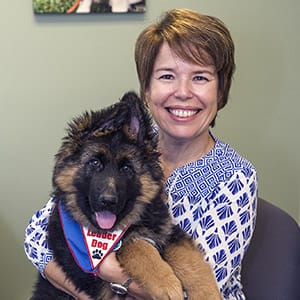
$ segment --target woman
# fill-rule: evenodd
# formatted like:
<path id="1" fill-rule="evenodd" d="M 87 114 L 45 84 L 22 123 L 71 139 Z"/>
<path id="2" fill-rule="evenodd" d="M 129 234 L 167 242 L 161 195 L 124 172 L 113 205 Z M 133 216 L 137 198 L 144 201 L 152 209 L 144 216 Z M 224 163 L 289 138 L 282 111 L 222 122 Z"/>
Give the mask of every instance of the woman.
<path id="1" fill-rule="evenodd" d="M 158 23 L 148 27 L 141 33 L 136 42 L 135 57 L 142 98 L 148 106 L 157 125 L 162 164 L 166 181 L 167 204 L 175 222 L 193 237 L 214 272 L 223 299 L 245 299 L 242 289 L 240 274 L 242 259 L 251 239 L 255 221 L 257 193 L 257 183 L 256 172 L 253 166 L 228 145 L 214 137 L 209 129 L 214 126 L 218 111 L 226 105 L 235 66 L 234 59 L 234 46 L 229 32 L 223 23 L 216 18 L 185 9 L 175 9 L 167 12 Z M 47 239 L 46 224 L 56 199 L 51 199 L 46 206 L 33 217 L 27 229 L 25 248 L 28 256 L 46 277 L 55 285 L 80 299 L 89 299 L 87 295 L 79 294 L 56 265 L 46 244 Z M 127 281 L 128 275 L 121 269 L 114 252 L 102 262 L 99 275 L 104 280 L 121 284 Z M 150 299 L 136 282 L 132 282 L 129 287 L 129 293 L 139 299 Z M 32 236 L 40 236 L 38 241 L 32 241 Z"/>

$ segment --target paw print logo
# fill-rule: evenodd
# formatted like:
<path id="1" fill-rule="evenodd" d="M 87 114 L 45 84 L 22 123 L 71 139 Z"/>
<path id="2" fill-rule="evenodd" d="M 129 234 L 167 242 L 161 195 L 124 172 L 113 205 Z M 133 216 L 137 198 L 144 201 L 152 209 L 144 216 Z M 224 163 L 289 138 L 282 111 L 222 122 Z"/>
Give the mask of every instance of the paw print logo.
<path id="1" fill-rule="evenodd" d="M 97 249 L 93 251 L 92 254 L 92 258 L 99 259 L 101 259 L 103 255 L 102 251 L 99 249 Z"/>

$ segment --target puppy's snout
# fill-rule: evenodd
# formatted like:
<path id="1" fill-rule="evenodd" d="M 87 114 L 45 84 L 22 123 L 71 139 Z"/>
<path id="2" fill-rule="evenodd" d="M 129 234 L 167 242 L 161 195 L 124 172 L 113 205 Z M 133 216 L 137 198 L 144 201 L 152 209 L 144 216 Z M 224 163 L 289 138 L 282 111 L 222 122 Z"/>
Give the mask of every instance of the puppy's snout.
<path id="1" fill-rule="evenodd" d="M 102 206 L 111 206 L 117 204 L 117 197 L 114 195 L 107 195 L 103 194 L 105 195 L 100 195 L 98 199 L 99 200 L 99 204 L 101 203 Z"/>
<path id="2" fill-rule="evenodd" d="M 116 190 L 115 181 L 113 178 L 109 178 L 105 181 L 100 182 L 95 180 L 94 189 L 91 190 L 91 196 L 92 204 L 91 204 L 94 210 L 98 211 L 115 209 L 117 205 L 118 201 L 118 196 Z"/>

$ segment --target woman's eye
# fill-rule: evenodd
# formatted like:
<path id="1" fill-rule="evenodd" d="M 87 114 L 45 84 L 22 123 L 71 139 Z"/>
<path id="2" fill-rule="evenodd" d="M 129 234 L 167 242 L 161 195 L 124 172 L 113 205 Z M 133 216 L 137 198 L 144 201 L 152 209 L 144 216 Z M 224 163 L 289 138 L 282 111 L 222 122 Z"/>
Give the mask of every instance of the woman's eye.
<path id="1" fill-rule="evenodd" d="M 203 76 L 202 76 L 198 75 L 200 76 L 196 76 L 192 79 L 195 81 L 208 81 L 208 78 Z"/>
<path id="2" fill-rule="evenodd" d="M 159 78 L 159 79 L 163 79 L 168 80 L 173 79 L 173 75 L 169 74 L 163 74 L 165 75 L 161 75 Z"/>

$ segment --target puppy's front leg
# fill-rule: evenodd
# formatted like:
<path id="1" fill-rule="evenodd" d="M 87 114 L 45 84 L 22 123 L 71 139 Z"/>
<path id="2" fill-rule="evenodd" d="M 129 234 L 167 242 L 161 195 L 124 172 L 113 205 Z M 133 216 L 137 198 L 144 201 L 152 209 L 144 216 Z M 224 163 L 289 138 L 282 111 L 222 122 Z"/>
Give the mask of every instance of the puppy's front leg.
<path id="1" fill-rule="evenodd" d="M 125 245 L 118 251 L 118 258 L 122 267 L 126 270 L 131 277 L 141 284 L 153 299 L 162 300 L 183 300 L 183 292 L 181 284 L 177 277 L 175 275 L 171 267 L 163 260 L 155 247 L 148 242 L 141 240 L 136 240 Z"/>

